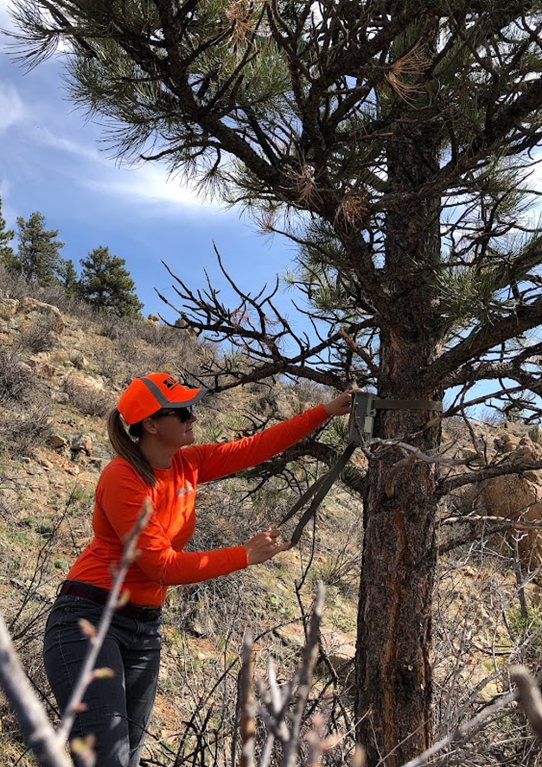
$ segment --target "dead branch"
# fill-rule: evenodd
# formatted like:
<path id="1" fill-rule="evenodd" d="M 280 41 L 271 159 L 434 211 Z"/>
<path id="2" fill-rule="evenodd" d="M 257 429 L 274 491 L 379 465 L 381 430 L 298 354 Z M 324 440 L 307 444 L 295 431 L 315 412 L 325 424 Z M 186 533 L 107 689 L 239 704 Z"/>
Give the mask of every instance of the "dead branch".
<path id="1" fill-rule="evenodd" d="M 2 615 L 0 613 L 0 683 L 17 717 L 28 744 L 36 756 L 40 765 L 44 767 L 73 767 L 71 759 L 65 754 L 63 742 L 58 736 L 48 719 L 43 706 L 37 697 L 22 667 L 9 635 L 8 630 Z"/>
<path id="2" fill-rule="evenodd" d="M 81 701 L 88 686 L 97 676 L 98 670 L 94 669 L 96 660 L 110 625 L 115 610 L 119 605 L 120 590 L 128 569 L 136 557 L 136 547 L 139 534 L 146 525 L 152 512 L 151 499 L 147 498 L 133 528 L 127 536 L 122 556 L 116 573 L 113 579 L 112 586 L 97 629 L 90 632 L 89 639 L 89 650 L 70 699 L 67 705 L 58 729 L 58 737 L 62 740 L 67 740 Z"/>
<path id="3" fill-rule="evenodd" d="M 390 448 L 398 448 L 405 454 L 404 458 L 394 464 L 391 468 L 386 478 L 385 492 L 388 498 L 394 497 L 394 486 L 397 476 L 404 470 L 411 467 L 416 463 L 421 462 L 429 464 L 464 465 L 471 463 L 474 460 L 470 457 L 465 459 L 455 459 L 447 457 L 444 451 L 431 456 L 424 453 L 420 450 L 412 445 L 401 440 L 375 438 L 371 438 L 364 443 L 366 449 L 376 446 L 379 453 Z"/>
<path id="4" fill-rule="evenodd" d="M 499 476 L 514 474 L 520 474 L 524 472 L 542 470 L 542 461 L 534 461 L 526 462 L 520 461 L 514 462 L 510 461 L 506 461 L 493 466 L 489 466 L 473 472 L 460 474 L 443 481 L 439 482 L 436 493 L 437 498 L 441 498 L 458 488 L 473 483 L 478 483 Z"/>
<path id="5" fill-rule="evenodd" d="M 255 679 L 259 698 L 254 702 L 251 684 L 249 680 L 251 660 L 251 640 L 246 636 L 243 648 L 243 667 L 241 672 L 240 697 L 242 697 L 244 710 L 241 715 L 241 722 L 243 746 L 242 764 L 248 767 L 253 764 L 253 737 L 255 716 L 259 716 L 267 728 L 267 735 L 263 744 L 258 767 L 269 767 L 275 743 L 279 743 L 281 747 L 280 767 L 293 767 L 299 755 L 301 733 L 315 666 L 318 658 L 319 639 L 324 590 L 320 584 L 314 605 L 309 629 L 301 663 L 293 678 L 279 688 L 273 663 L 269 660 L 267 687 L 261 678 Z M 308 736 L 309 749 L 315 758 L 333 746 L 337 740 L 333 738 L 325 740 L 323 736 L 323 720 L 315 716 L 311 731 Z"/>
<path id="6" fill-rule="evenodd" d="M 517 687 L 517 698 L 535 734 L 538 738 L 542 738 L 542 697 L 537 682 L 525 667 L 521 665 L 515 665 L 510 670 L 510 677 L 512 681 Z"/>
<path id="7" fill-rule="evenodd" d="M 325 337 L 316 332 L 317 340 L 310 340 L 306 333 L 296 334 L 288 320 L 275 306 L 273 299 L 278 289 L 278 281 L 268 293 L 265 286 L 255 295 L 242 291 L 224 267 L 221 257 L 215 245 L 215 250 L 220 270 L 238 298 L 238 304 L 231 309 L 220 300 L 220 291 L 213 286 L 207 275 L 207 288 L 193 291 L 164 263 L 166 269 L 175 282 L 174 289 L 182 303 L 178 307 L 158 292 L 160 299 L 179 315 L 183 327 L 192 329 L 197 335 L 206 334 L 216 343 L 228 342 L 239 351 L 242 360 L 233 364 L 226 358 L 205 373 L 213 382 L 212 391 L 218 392 L 281 374 L 300 377 L 341 390 L 348 388 L 347 381 L 356 380 L 359 386 L 367 385 L 373 378 L 378 369 L 373 363 L 363 371 L 353 369 L 350 361 L 345 368 L 344 341 L 345 336 L 356 346 L 356 335 L 373 325 L 369 320 L 351 321 L 337 329 L 338 318 L 319 318 L 330 327 Z M 357 355 L 367 364 L 368 356 Z M 285 349 L 294 349 L 296 353 L 287 353 Z M 167 325 L 173 325 L 162 318 Z"/>
<path id="8" fill-rule="evenodd" d="M 401 766 L 404 767 L 420 767 L 425 764 L 437 754 L 444 750 L 460 743 L 464 743 L 474 736 L 484 725 L 493 716 L 504 708 L 518 699 L 518 691 L 513 691 L 503 696 L 492 704 L 484 708 L 480 713 L 453 732 L 436 743 L 431 747 L 414 759 Z"/>
<path id="9" fill-rule="evenodd" d="M 239 693 L 241 712 L 239 727 L 242 745 L 240 767 L 253 767 L 254 763 L 255 728 L 255 719 L 256 709 L 252 677 L 253 671 L 252 648 L 252 638 L 247 635 L 243 644 L 242 653 L 242 664 L 240 676 L 240 695 Z"/>
<path id="10" fill-rule="evenodd" d="M 93 670 L 96 659 L 115 610 L 119 604 L 119 595 L 126 572 L 136 555 L 136 547 L 139 534 L 147 522 L 151 512 L 150 499 L 144 505 L 134 527 L 127 537 L 120 564 L 113 579 L 111 591 L 97 630 L 87 623 L 82 627 L 82 631 L 90 638 L 89 651 L 59 728 L 55 731 L 48 719 L 42 704 L 37 698 L 21 666 L 14 648 L 5 621 L 0 613 L 0 683 L 17 716 L 27 743 L 36 756 L 41 767 L 73 767 L 72 762 L 65 753 L 64 748 L 80 704 L 89 684 L 103 674 L 103 670 Z M 89 764 L 93 764 L 90 741 L 78 745 L 85 751 L 84 756 Z"/>
<path id="11" fill-rule="evenodd" d="M 456 730 L 445 737 L 414 759 L 406 763 L 401 767 L 420 767 L 425 764 L 437 754 L 457 744 L 466 742 L 474 736 L 495 714 L 516 701 L 524 712 L 533 730 L 538 737 L 542 737 L 542 698 L 536 680 L 525 666 L 521 665 L 511 666 L 510 673 L 511 681 L 516 685 L 516 689 L 500 697 Z"/>

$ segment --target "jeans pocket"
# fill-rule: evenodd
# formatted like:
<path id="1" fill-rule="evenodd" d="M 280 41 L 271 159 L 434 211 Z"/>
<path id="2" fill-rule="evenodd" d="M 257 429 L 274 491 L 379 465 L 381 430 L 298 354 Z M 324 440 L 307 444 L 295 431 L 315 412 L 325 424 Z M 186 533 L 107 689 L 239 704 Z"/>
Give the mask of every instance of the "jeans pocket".
<path id="1" fill-rule="evenodd" d="M 67 595 L 59 597 L 53 609 L 58 608 L 62 616 L 71 616 L 76 615 L 81 618 L 85 618 L 93 620 L 99 619 L 104 607 L 92 601 L 78 596 Z"/>

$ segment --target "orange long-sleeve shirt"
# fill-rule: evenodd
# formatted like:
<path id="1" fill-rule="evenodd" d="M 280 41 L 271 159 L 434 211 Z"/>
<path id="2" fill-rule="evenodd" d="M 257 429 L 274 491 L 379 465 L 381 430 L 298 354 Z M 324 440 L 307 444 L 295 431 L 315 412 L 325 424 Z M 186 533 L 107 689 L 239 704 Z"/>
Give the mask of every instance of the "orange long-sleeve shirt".
<path id="1" fill-rule="evenodd" d="M 256 465 L 292 446 L 323 423 L 328 418 L 323 405 L 314 408 L 250 437 L 227 443 L 196 445 L 181 448 L 174 457 L 170 469 L 154 469 L 157 480 L 155 487 L 149 487 L 128 462 L 119 457 L 114 458 L 104 469 L 97 484 L 93 517 L 93 539 L 80 555 L 66 577 L 109 590 L 111 586 L 110 565 L 121 560 L 124 538 L 133 527 L 146 497 L 150 497 L 153 508 L 149 523 L 139 536 L 137 544 L 139 555 L 128 571 L 124 584 L 129 593 L 130 602 L 141 605 L 158 606 L 163 603 L 169 585 L 200 582 L 247 567 L 246 549 L 242 546 L 218 549 L 206 552 L 183 552 L 195 529 L 195 498 L 197 485 Z"/>

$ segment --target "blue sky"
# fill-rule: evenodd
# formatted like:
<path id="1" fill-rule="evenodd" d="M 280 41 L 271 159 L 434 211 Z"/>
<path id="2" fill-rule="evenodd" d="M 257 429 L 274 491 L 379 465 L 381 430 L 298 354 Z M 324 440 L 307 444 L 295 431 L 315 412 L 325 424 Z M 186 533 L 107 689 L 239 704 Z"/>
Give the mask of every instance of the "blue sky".
<path id="1" fill-rule="evenodd" d="M 6 36 L 0 36 L 0 190 L 4 217 L 9 228 L 15 228 L 18 215 L 26 219 L 34 210 L 44 214 L 48 229 L 59 229 L 59 239 L 66 243 L 61 253 L 79 268 L 79 260 L 97 246 L 108 246 L 112 254 L 123 258 L 136 286 L 136 294 L 145 305 L 144 314 L 160 311 L 168 320 L 177 317 L 156 297 L 155 288 L 174 301 L 171 279 L 162 265 L 162 259 L 193 288 L 205 286 L 205 267 L 227 303 L 232 292 L 218 269 L 213 247 L 213 239 L 222 256 L 225 266 L 243 289 L 257 293 L 264 284 L 273 285 L 277 273 L 283 275 L 294 254 L 292 247 L 280 236 L 271 240 L 256 233 L 255 226 L 246 218 L 241 220 L 238 212 L 200 199 L 178 179 L 168 180 L 165 168 L 148 163 L 136 168 L 119 167 L 103 147 L 100 127 L 87 121 L 84 112 L 70 103 L 62 81 L 60 61 L 50 60 L 27 73 L 7 54 Z M 291 292 L 284 290 L 277 298 L 277 304 L 293 320 L 296 312 L 290 306 Z M 0 29 L 12 25 L 7 12 L 9 0 L 0 0 Z"/>
<path id="2" fill-rule="evenodd" d="M 61 254 L 76 264 L 97 246 L 108 246 L 112 254 L 123 258 L 136 286 L 136 293 L 144 305 L 144 313 L 158 312 L 171 322 L 177 315 L 165 306 L 156 295 L 155 288 L 176 303 L 171 279 L 162 265 L 162 260 L 193 289 L 205 287 L 205 268 L 226 305 L 235 306 L 231 289 L 219 271 L 213 248 L 214 241 L 230 274 L 244 291 L 259 292 L 265 283 L 272 287 L 277 274 L 284 275 L 294 256 L 292 245 L 279 235 L 272 239 L 262 237 L 248 218 L 240 219 L 238 212 L 201 199 L 178 179 L 168 179 L 165 168 L 148 163 L 135 168 L 119 167 L 103 147 L 101 127 L 86 120 L 85 113 L 70 102 L 61 78 L 61 62 L 52 58 L 28 73 L 7 54 L 7 37 L 0 35 L 0 193 L 7 227 L 16 229 L 16 217 L 28 218 L 34 210 L 44 214 L 48 229 L 59 229 L 59 238 L 66 243 Z M 307 322 L 290 304 L 296 293 L 283 287 L 274 302 L 289 318 L 294 330 L 311 332 Z M 0 28 L 9 28 L 11 24 L 7 9 L 11 0 L 0 0 Z"/>

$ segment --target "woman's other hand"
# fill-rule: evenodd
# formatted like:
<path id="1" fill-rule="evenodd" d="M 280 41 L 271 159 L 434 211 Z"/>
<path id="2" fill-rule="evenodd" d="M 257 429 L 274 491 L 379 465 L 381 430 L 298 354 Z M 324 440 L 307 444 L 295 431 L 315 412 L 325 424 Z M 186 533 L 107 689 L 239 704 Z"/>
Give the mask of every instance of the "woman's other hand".
<path id="1" fill-rule="evenodd" d="M 289 548 L 290 542 L 279 542 L 280 530 L 271 528 L 263 532 L 259 533 L 249 540 L 244 546 L 247 553 L 247 559 L 248 565 L 258 564 L 268 561 L 280 552 L 284 551 Z"/>
<path id="2" fill-rule="evenodd" d="M 352 389 L 343 393 L 336 398 L 326 403 L 322 403 L 326 412 L 330 417 L 349 414 L 350 410 L 352 397 Z"/>

